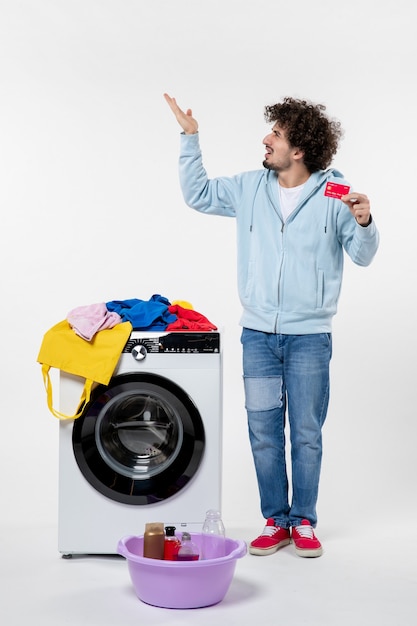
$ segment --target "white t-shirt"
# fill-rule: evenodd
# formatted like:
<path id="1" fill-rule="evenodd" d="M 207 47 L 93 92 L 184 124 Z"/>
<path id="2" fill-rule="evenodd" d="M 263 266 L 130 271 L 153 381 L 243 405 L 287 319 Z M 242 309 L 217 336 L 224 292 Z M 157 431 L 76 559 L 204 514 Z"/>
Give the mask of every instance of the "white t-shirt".
<path id="1" fill-rule="evenodd" d="M 298 186 L 289 188 L 283 187 L 279 184 L 279 195 L 281 210 L 282 215 L 285 222 L 289 216 L 294 210 L 298 204 L 301 193 L 305 183 Z"/>

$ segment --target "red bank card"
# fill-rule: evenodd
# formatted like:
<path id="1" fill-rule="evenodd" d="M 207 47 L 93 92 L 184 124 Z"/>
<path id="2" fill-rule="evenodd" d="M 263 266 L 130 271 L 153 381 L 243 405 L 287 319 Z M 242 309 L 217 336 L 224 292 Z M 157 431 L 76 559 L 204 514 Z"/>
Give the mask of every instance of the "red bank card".
<path id="1" fill-rule="evenodd" d="M 331 182 L 327 182 L 324 194 L 326 196 L 340 199 L 344 195 L 349 193 L 350 187 L 346 185 L 339 184 Z"/>

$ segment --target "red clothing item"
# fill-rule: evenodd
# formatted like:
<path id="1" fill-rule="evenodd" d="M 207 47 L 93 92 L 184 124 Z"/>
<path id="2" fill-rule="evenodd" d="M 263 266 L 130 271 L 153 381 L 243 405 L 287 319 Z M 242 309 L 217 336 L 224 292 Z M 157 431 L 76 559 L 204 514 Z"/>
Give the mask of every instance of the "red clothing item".
<path id="1" fill-rule="evenodd" d="M 166 329 L 167 331 L 176 330 L 187 330 L 204 331 L 217 330 L 217 327 L 213 324 L 202 314 L 192 309 L 188 309 L 184 308 L 179 305 L 170 305 L 168 308 L 169 312 L 177 315 L 177 320 L 169 324 Z"/>

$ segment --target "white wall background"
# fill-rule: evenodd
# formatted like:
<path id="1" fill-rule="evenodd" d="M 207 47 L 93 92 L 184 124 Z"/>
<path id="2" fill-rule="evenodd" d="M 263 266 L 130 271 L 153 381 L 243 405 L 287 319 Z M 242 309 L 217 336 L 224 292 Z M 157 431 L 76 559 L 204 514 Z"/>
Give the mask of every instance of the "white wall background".
<path id="1" fill-rule="evenodd" d="M 333 387 L 325 437 L 325 450 L 319 506 L 320 523 L 334 524 L 341 518 L 354 523 L 412 519 L 416 512 L 415 440 L 417 435 L 415 400 L 416 216 L 414 194 L 416 130 L 415 117 L 415 10 L 410 0 L 290 1 L 274 0 L 213 0 L 203 3 L 186 0 L 0 0 L 0 79 L 1 341 L 0 448 L 2 523 L 56 521 L 58 421 L 48 412 L 37 355 L 44 332 L 76 306 L 113 299 L 148 298 L 154 293 L 188 301 L 224 329 L 224 521 L 261 524 L 256 484 L 247 437 L 241 378 L 239 316 L 235 274 L 235 233 L 233 220 L 199 215 L 184 206 L 176 174 L 180 129 L 161 95 L 167 90 L 184 107 L 191 107 L 199 122 L 206 167 L 212 177 L 261 167 L 263 149 L 261 141 L 268 129 L 263 120 L 263 107 L 289 95 L 326 103 L 329 113 L 342 121 L 346 135 L 335 163 L 356 189 L 369 195 L 381 236 L 381 248 L 371 268 L 357 268 L 347 259 L 344 286 L 334 329 Z"/>

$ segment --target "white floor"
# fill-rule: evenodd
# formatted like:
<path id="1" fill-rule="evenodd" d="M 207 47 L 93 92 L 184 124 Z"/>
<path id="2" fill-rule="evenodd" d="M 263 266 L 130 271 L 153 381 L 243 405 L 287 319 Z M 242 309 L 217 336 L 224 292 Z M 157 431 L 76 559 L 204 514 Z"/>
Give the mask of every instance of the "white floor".
<path id="1" fill-rule="evenodd" d="M 364 529 L 357 525 L 354 530 L 347 528 L 330 529 L 322 528 L 319 535 L 325 549 L 324 555 L 317 559 L 303 559 L 296 556 L 291 545 L 268 557 L 246 556 L 237 561 L 235 576 L 225 599 L 217 606 L 190 610 L 170 610 L 149 606 L 137 599 L 130 581 L 127 564 L 121 557 L 79 557 L 64 561 L 56 550 L 56 526 L 42 527 L 2 528 L 0 561 L 1 581 L 0 611 L 3 625 L 39 624 L 43 626 L 78 625 L 171 625 L 227 626 L 231 624 L 264 626 L 286 624 L 293 626 L 414 626 L 417 622 L 417 536 L 412 527 L 407 535 L 403 526 L 395 528 L 387 524 Z M 228 529 L 228 536 L 248 540 L 261 529 Z"/>

